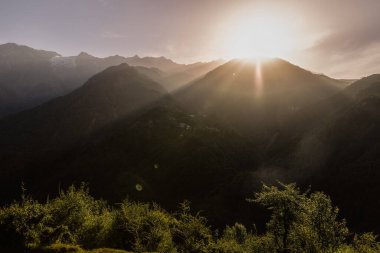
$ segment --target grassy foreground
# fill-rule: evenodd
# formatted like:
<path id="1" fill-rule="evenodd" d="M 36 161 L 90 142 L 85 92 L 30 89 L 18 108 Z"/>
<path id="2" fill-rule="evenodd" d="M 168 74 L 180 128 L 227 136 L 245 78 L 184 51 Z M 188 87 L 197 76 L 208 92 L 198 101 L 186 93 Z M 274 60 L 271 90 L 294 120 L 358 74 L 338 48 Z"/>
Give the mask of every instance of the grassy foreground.
<path id="1" fill-rule="evenodd" d="M 132 253 L 127 251 L 114 249 L 104 248 L 89 250 L 85 250 L 78 246 L 74 245 L 64 244 L 60 243 L 56 243 L 51 245 L 36 249 L 31 249 L 31 253 Z"/>

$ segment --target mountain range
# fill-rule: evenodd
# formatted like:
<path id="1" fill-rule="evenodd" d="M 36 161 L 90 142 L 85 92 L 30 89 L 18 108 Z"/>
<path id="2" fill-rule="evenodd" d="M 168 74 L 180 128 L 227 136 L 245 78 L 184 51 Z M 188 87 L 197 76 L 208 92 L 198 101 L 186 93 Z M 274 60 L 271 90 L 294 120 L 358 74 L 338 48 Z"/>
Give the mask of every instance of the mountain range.
<path id="1" fill-rule="evenodd" d="M 179 64 L 163 57 L 145 57 L 141 58 L 137 55 L 132 57 L 112 56 L 104 58 L 95 57 L 83 52 L 76 56 L 65 57 L 55 52 L 34 49 L 26 46 L 18 45 L 14 43 L 0 44 L 0 117 L 34 107 L 53 98 L 67 94 L 77 88 L 78 88 L 92 76 L 106 68 L 124 63 L 134 66 L 139 66 L 138 70 L 156 81 L 161 83 L 169 90 L 177 89 L 188 82 L 203 75 L 223 62 L 224 61 L 201 62 L 190 64 Z"/>
<path id="2" fill-rule="evenodd" d="M 271 59 L 260 61 L 239 60 L 181 65 L 164 58 L 126 58 L 115 56 L 101 59 L 83 53 L 74 57 L 63 57 L 51 52 L 33 50 L 11 44 L 6 46 L 27 51 L 35 68 L 52 68 L 46 74 L 46 80 L 61 80 L 48 87 L 60 87 L 62 93 L 50 93 L 33 82 L 51 96 L 49 101 L 6 117 L 0 120 L 0 201 L 7 202 L 18 196 L 20 183 L 24 182 L 29 191 L 41 197 L 57 192 L 57 188 L 75 183 L 88 182 L 95 195 L 117 203 L 126 196 L 136 200 L 157 202 L 172 211 L 183 199 L 189 199 L 197 210 L 203 210 L 215 226 L 223 226 L 232 222 L 259 223 L 266 213 L 258 207 L 247 204 L 245 200 L 260 188 L 262 182 L 270 183 L 275 181 L 296 182 L 304 188 L 308 187 L 328 193 L 342 210 L 353 229 L 380 231 L 377 215 L 380 203 L 377 197 L 380 192 L 379 158 L 380 128 L 380 75 L 373 75 L 348 84 L 346 80 L 337 80 L 320 74 L 316 74 L 281 59 Z M 0 60 L 1 64 L 8 62 L 11 67 L 0 76 L 1 80 L 17 72 L 21 55 L 8 49 L 11 61 Z M 8 92 L 1 92 L 0 103 L 8 100 L 13 101 Z M 20 78 L 18 86 L 28 87 L 32 84 Z M 30 72 L 29 80 L 39 72 L 26 67 Z M 173 76 L 181 76 L 180 81 L 169 82 Z M 193 76 L 185 80 L 183 76 Z M 27 71 L 22 68 L 19 73 Z"/>

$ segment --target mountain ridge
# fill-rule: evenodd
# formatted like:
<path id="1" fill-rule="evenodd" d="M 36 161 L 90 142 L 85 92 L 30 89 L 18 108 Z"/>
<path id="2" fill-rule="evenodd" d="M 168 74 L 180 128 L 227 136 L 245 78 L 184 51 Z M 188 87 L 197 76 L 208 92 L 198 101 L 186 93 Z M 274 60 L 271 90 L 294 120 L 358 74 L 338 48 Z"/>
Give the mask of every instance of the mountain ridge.
<path id="1" fill-rule="evenodd" d="M 67 94 L 79 87 L 92 76 L 108 67 L 118 65 L 122 63 L 127 63 L 134 65 L 138 64 L 141 71 L 149 75 L 150 68 L 162 67 L 164 69 L 160 75 L 153 73 L 149 77 L 154 78 L 169 90 L 175 89 L 205 73 L 219 63 L 218 62 L 198 63 L 198 69 L 187 71 L 187 68 L 193 68 L 193 65 L 178 64 L 169 59 L 162 57 L 147 57 L 141 58 L 131 57 L 113 56 L 102 58 L 96 57 L 84 52 L 79 53 L 77 56 L 63 56 L 55 52 L 34 49 L 30 47 L 20 45 L 13 43 L 0 45 L 0 95 L 2 99 L 0 102 L 0 117 L 27 109 L 32 108 L 53 98 Z M 167 62 L 171 65 L 169 68 L 164 66 Z M 157 72 L 154 68 L 151 72 Z"/>

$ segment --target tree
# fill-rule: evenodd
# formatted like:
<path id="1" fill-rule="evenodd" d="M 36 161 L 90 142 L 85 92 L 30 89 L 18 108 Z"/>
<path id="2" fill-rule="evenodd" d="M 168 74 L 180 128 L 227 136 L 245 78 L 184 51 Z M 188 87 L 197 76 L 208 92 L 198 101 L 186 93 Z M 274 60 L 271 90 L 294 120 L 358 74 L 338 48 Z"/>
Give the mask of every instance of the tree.
<path id="1" fill-rule="evenodd" d="M 292 230 L 299 220 L 304 207 L 303 203 L 305 202 L 306 196 L 305 194 L 301 194 L 299 188 L 294 184 L 285 185 L 279 182 L 281 189 L 275 186 L 268 186 L 264 184 L 261 192 L 255 194 L 255 199 L 248 199 L 248 201 L 258 203 L 266 207 L 272 211 L 271 219 L 267 224 L 268 232 L 273 233 L 277 250 L 277 251 L 283 253 L 291 252 L 291 240 L 290 236 Z"/>
<path id="2" fill-rule="evenodd" d="M 334 252 L 344 241 L 348 234 L 348 229 L 347 229 L 345 220 L 339 220 L 338 217 L 339 210 L 337 207 L 333 207 L 331 200 L 329 197 L 321 192 L 317 192 L 312 194 L 306 203 L 305 209 L 307 213 L 307 218 L 310 222 L 310 225 L 315 235 L 318 248 L 319 252 Z"/>
<path id="3" fill-rule="evenodd" d="M 267 224 L 268 232 L 273 235 L 277 251 L 283 253 L 290 252 L 308 252 L 312 253 L 329 252 L 334 252 L 345 242 L 348 232 L 345 220 L 338 220 L 339 209 L 333 206 L 330 198 L 322 192 L 318 192 L 309 194 L 309 191 L 301 193 L 300 189 L 294 184 L 286 184 L 279 183 L 280 187 L 263 185 L 262 191 L 256 194 L 254 200 L 249 200 L 260 204 L 268 208 L 272 213 L 270 221 Z"/>

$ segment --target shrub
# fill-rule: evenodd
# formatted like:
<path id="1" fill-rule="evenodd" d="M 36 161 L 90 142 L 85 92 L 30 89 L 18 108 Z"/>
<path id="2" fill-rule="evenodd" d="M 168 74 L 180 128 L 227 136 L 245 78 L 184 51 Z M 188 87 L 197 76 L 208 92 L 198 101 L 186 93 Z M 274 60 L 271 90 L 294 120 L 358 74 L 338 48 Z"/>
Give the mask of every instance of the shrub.
<path id="1" fill-rule="evenodd" d="M 107 235 L 108 231 L 111 227 L 112 221 L 112 216 L 110 211 L 105 202 L 100 200 L 96 200 L 89 195 L 89 189 L 83 184 L 78 188 L 73 186 L 69 187 L 67 191 L 61 190 L 58 197 L 47 203 L 46 206 L 48 217 L 44 220 L 44 224 L 47 233 L 43 234 L 43 244 L 46 245 L 53 243 L 67 243 L 85 245 L 90 248 L 101 246 L 107 239 Z"/>
<path id="2" fill-rule="evenodd" d="M 9 206 L 0 209 L 0 243 L 3 249 L 16 249 L 21 250 L 30 247 L 34 247 L 40 245 L 41 241 L 41 234 L 45 232 L 46 229 L 44 225 L 47 215 L 46 207 L 31 198 L 23 196 L 21 203 L 14 203 Z"/>
<path id="3" fill-rule="evenodd" d="M 119 210 L 117 211 L 113 225 L 114 246 L 138 252 L 148 251 L 169 252 L 173 251 L 173 245 L 171 233 L 171 228 L 173 224 L 173 217 L 156 205 L 135 203 L 125 200 L 121 205 Z"/>
<path id="4" fill-rule="evenodd" d="M 380 252 L 380 245 L 376 240 L 376 236 L 371 233 L 365 233 L 363 234 L 354 236 L 353 244 L 352 246 L 356 253 L 371 253 Z"/>
<path id="5" fill-rule="evenodd" d="M 198 213 L 195 216 L 190 213 L 190 202 L 185 202 L 181 204 L 179 213 L 175 214 L 176 220 L 175 225 L 172 232 L 173 236 L 173 240 L 177 248 L 178 252 L 195 253 L 209 252 L 213 245 L 213 241 L 211 229 L 207 225 L 207 220 Z"/>
<path id="6" fill-rule="evenodd" d="M 232 226 L 226 226 L 220 236 L 216 233 L 213 237 L 211 229 L 207 224 L 207 220 L 198 213 L 191 214 L 189 201 L 182 203 L 179 211 L 173 214 L 167 212 L 155 204 L 138 203 L 127 200 L 112 210 L 105 201 L 97 200 L 90 196 L 88 188 L 84 184 L 77 188 L 72 186 L 66 191 L 60 191 L 58 197 L 43 204 L 23 194 L 21 200 L 0 208 L 0 240 L 1 250 L 8 252 L 25 252 L 29 251 L 39 253 L 57 252 L 94 253 L 125 253 L 122 249 L 137 252 L 190 253 L 271 253 L 275 252 L 342 253 L 371 253 L 380 252 L 380 246 L 372 232 L 354 236 L 351 244 L 348 243 L 348 231 L 345 221 L 338 218 L 340 210 L 333 206 L 330 197 L 320 192 L 313 193 L 301 192 L 295 184 L 275 186 L 263 186 L 263 190 L 255 195 L 253 201 L 267 207 L 273 214 L 267 224 L 267 232 L 259 235 L 250 231 L 242 224 L 236 223 Z"/>

